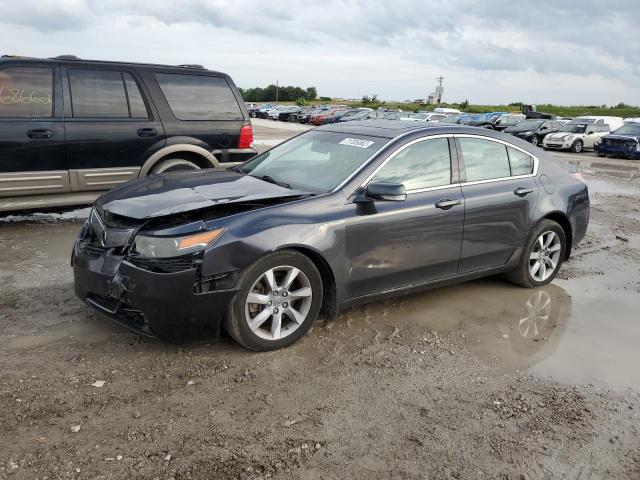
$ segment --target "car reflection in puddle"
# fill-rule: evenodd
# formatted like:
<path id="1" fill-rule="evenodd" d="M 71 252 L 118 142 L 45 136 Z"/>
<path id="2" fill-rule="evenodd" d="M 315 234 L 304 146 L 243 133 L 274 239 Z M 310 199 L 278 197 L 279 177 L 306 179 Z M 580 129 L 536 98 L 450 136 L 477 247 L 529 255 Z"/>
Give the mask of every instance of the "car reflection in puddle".
<path id="1" fill-rule="evenodd" d="M 472 350 L 496 368 L 505 368 L 514 370 L 525 369 L 552 355 L 568 325 L 572 310 L 572 300 L 564 289 L 554 284 L 535 289 L 525 289 L 514 286 L 500 279 L 487 279 L 436 289 L 350 309 L 333 322 L 329 322 L 326 329 L 319 329 L 311 335 L 316 338 L 304 346 L 293 348 L 296 358 L 308 357 L 311 353 L 307 350 L 313 345 L 313 350 L 334 350 L 340 348 L 341 343 L 361 343 L 363 347 L 372 342 L 383 342 L 396 331 L 406 340 L 419 339 L 433 333 L 442 337 L 446 335 L 460 336 Z"/>

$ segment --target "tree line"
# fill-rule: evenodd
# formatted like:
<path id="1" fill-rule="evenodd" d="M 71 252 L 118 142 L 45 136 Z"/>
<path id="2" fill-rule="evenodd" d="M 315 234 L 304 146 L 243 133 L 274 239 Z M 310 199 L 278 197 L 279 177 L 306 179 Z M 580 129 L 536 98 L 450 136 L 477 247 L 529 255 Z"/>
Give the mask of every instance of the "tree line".
<path id="1" fill-rule="evenodd" d="M 317 97 L 317 91 L 316 87 L 309 87 L 305 89 L 297 86 L 283 86 L 277 87 L 274 83 L 264 88 L 260 87 L 250 88 L 245 89 L 239 88 L 245 102 L 256 102 L 285 101 L 314 101 Z"/>

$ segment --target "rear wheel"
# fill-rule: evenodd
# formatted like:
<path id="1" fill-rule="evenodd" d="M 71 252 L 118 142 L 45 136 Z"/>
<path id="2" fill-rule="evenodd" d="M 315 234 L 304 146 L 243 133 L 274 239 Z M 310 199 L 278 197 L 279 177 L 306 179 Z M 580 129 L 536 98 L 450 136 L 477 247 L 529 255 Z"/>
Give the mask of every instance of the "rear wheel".
<path id="1" fill-rule="evenodd" d="M 507 279 L 516 284 L 528 288 L 532 288 L 548 284 L 554 279 L 565 257 L 566 247 L 566 238 L 563 228 L 557 223 L 550 220 L 543 220 L 533 231 L 523 252 L 518 267 L 506 275 Z"/>
<path id="2" fill-rule="evenodd" d="M 575 153 L 580 153 L 583 151 L 584 147 L 584 145 L 582 141 L 580 140 L 575 140 L 572 145 L 571 144 L 570 150 Z"/>
<path id="3" fill-rule="evenodd" d="M 224 322 L 225 330 L 239 343 L 249 349 L 259 351 L 272 350 L 285 347 L 295 342 L 307 332 L 317 317 L 322 303 L 323 290 L 321 276 L 314 264 L 305 256 L 297 252 L 284 250 L 267 255 L 250 266 L 241 274 L 240 289 L 230 304 Z"/>
<path id="4" fill-rule="evenodd" d="M 172 158 L 160 162 L 151 169 L 151 173 L 167 173 L 179 171 L 192 170 L 199 170 L 200 168 L 198 165 L 191 161 L 177 158 Z"/>

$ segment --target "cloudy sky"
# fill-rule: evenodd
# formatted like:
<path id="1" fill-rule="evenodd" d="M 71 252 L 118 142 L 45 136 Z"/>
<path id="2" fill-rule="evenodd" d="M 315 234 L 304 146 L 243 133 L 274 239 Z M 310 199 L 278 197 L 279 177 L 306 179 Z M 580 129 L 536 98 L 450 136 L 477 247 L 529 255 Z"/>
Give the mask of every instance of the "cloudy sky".
<path id="1" fill-rule="evenodd" d="M 318 0 L 150 0 L 0 0 L 0 52 L 41 57 L 72 53 L 84 58 L 166 63 L 197 63 L 229 73 L 240 87 L 265 86 L 270 83 L 317 87 L 319 94 L 350 98 L 372 93 L 389 100 L 423 98 L 434 89 L 438 75 L 445 76 L 445 101 L 455 102 L 468 98 L 471 103 L 498 103 L 516 101 L 536 103 L 591 104 L 640 103 L 640 0 L 517 1 L 513 0 L 454 0 L 442 1 L 414 0 Z"/>

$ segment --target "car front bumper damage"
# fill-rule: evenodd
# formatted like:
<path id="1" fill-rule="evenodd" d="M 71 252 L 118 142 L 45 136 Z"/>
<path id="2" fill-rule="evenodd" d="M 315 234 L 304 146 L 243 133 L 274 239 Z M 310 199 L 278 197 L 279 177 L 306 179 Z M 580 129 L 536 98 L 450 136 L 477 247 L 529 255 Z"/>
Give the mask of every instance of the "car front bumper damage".
<path id="1" fill-rule="evenodd" d="M 122 255 L 118 255 L 108 250 L 97 256 L 95 251 L 88 254 L 77 242 L 72 256 L 75 290 L 76 295 L 87 304 L 116 322 L 144 335 L 155 337 L 159 336 L 166 337 L 168 332 L 180 332 L 185 334 L 205 329 L 217 334 L 230 301 L 236 293 L 236 289 L 218 289 L 202 288 L 203 279 L 199 276 L 197 267 L 177 272 L 163 273 L 149 271 L 135 265 Z"/>

